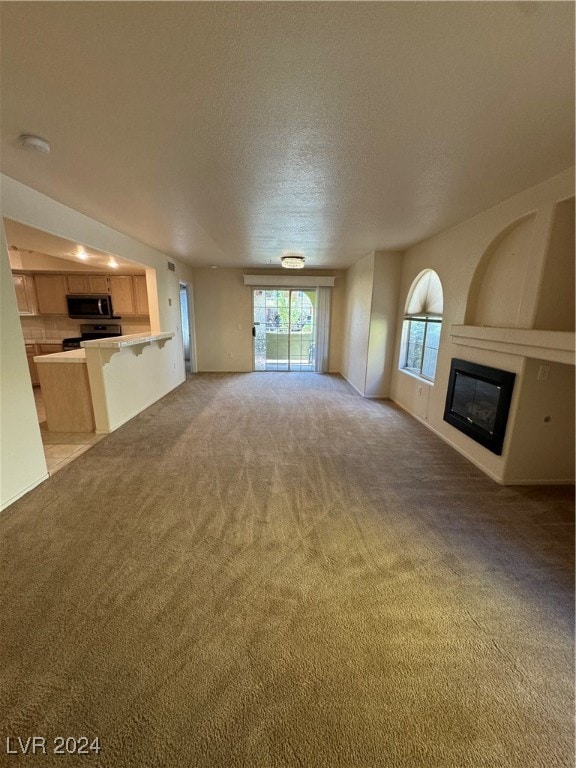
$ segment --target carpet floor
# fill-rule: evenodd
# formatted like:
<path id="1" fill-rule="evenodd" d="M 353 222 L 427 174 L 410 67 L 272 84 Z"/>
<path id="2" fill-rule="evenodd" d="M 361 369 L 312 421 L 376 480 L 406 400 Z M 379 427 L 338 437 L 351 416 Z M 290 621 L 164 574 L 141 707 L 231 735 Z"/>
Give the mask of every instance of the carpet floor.
<path id="1" fill-rule="evenodd" d="M 573 766 L 574 488 L 500 487 L 392 403 L 363 400 L 340 377 L 292 373 L 196 375 L 2 513 L 1 626 L 0 765 L 162 768 L 550 768 Z M 100 754 L 53 755 L 55 737 L 99 737 Z M 25 755 L 19 741 L 35 735 L 46 738 L 46 754 Z"/>

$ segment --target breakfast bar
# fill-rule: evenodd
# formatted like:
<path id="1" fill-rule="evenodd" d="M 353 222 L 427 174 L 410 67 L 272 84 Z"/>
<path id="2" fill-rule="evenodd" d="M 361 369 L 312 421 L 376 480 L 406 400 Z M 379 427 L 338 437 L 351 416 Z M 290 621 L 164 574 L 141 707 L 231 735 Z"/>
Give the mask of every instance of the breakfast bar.
<path id="1" fill-rule="evenodd" d="M 176 366 L 173 344 L 174 332 L 142 333 L 82 342 L 84 348 L 92 398 L 96 432 L 102 434 L 113 431 L 168 393 L 174 387 L 171 374 Z"/>
<path id="2" fill-rule="evenodd" d="M 41 388 L 45 403 L 48 429 L 55 432 L 94 432 L 105 434 L 113 431 L 162 397 L 174 387 L 169 373 L 175 366 L 173 351 L 165 348 L 175 336 L 174 332 L 149 332 L 82 342 L 82 349 L 35 357 Z"/>

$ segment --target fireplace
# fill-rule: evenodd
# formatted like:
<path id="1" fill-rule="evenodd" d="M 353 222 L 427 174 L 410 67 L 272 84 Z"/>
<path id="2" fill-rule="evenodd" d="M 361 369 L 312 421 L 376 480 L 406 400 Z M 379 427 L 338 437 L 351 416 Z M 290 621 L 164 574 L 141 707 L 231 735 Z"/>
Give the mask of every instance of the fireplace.
<path id="1" fill-rule="evenodd" d="M 446 421 L 497 455 L 501 455 L 515 377 L 515 373 L 508 372 L 458 359 L 452 359 L 444 417 Z"/>

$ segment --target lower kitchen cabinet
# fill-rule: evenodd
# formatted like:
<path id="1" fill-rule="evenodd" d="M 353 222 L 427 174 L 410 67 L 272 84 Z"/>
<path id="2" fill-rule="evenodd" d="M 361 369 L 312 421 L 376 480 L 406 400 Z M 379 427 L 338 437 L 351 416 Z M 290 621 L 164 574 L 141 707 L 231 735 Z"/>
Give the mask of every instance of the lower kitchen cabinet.
<path id="1" fill-rule="evenodd" d="M 62 344 L 58 343 L 26 343 L 25 346 L 28 365 L 32 383 L 34 385 L 39 385 L 40 381 L 38 373 L 37 365 L 34 361 L 34 356 L 52 354 L 62 352 Z"/>
<path id="2" fill-rule="evenodd" d="M 52 354 L 62 352 L 62 343 L 37 343 L 37 355 Z"/>
<path id="3" fill-rule="evenodd" d="M 36 364 L 33 359 L 38 353 L 35 344 L 25 344 L 27 360 L 31 379 L 33 385 L 39 385 L 39 378 Z"/>

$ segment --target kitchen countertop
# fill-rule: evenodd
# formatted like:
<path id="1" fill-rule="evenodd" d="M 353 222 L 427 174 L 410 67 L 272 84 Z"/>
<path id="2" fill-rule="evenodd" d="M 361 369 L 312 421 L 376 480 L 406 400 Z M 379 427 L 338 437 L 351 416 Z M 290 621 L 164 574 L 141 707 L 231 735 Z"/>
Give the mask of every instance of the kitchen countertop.
<path id="1" fill-rule="evenodd" d="M 164 332 L 154 333 L 147 332 L 143 333 L 101 339 L 97 340 L 80 342 L 82 346 L 88 349 L 95 348 L 113 348 L 117 349 L 125 347 L 151 343 L 157 341 L 167 340 L 173 338 L 175 334 L 174 332 Z"/>
<path id="2" fill-rule="evenodd" d="M 86 363 L 86 354 L 84 349 L 75 349 L 69 351 L 36 356 L 32 359 L 38 364 L 43 363 Z"/>

